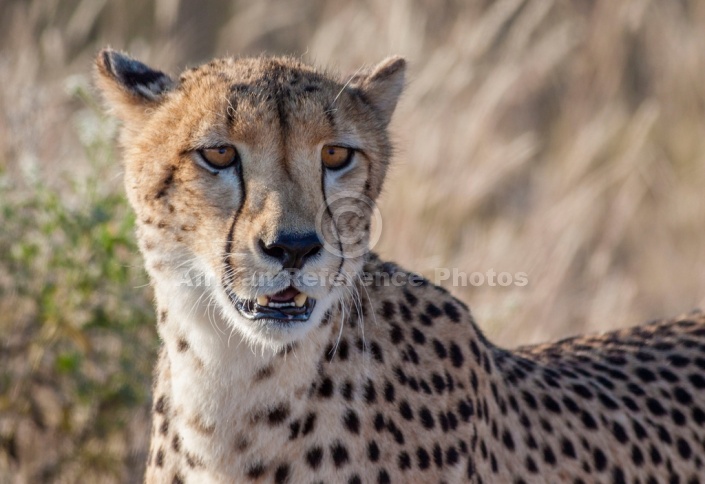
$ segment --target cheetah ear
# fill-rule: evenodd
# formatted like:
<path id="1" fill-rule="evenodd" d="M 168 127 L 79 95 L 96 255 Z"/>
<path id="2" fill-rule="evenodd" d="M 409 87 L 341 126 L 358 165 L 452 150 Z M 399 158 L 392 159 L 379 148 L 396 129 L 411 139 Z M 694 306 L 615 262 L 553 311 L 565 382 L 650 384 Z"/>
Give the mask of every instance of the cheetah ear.
<path id="1" fill-rule="evenodd" d="M 116 115 L 124 121 L 140 120 L 145 117 L 146 108 L 156 106 L 174 85 L 174 81 L 167 75 L 161 71 L 155 70 L 125 54 L 109 49 L 103 49 L 96 58 L 97 83 L 111 108 L 115 111 Z"/>
<path id="2" fill-rule="evenodd" d="M 406 62 L 404 58 L 397 56 L 392 56 L 382 61 L 373 68 L 370 74 L 355 77 L 351 84 L 361 90 L 374 107 L 382 114 L 385 124 L 389 123 L 399 98 L 404 87 L 405 79 Z"/>

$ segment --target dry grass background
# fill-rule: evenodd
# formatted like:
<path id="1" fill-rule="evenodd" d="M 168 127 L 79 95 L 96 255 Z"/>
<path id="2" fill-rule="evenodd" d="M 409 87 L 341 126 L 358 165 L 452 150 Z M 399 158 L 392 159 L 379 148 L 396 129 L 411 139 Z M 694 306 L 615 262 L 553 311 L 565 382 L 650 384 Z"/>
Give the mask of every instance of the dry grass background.
<path id="1" fill-rule="evenodd" d="M 131 219 L 122 198 L 121 169 L 113 150 L 114 123 L 103 117 L 89 88 L 91 61 L 98 48 L 109 43 L 172 73 L 215 55 L 283 53 L 348 72 L 397 52 L 410 60 L 409 85 L 392 124 L 398 151 L 382 200 L 382 238 L 375 250 L 432 278 L 438 267 L 528 274 L 528 286 L 447 287 L 470 304 L 481 326 L 497 343 L 512 345 L 634 324 L 705 305 L 705 5 L 702 1 L 522 0 L 273 1 L 216 0 L 205 5 L 183 0 L 0 0 L 0 478 L 0 482 L 138 481 L 145 452 L 149 370 L 155 346 L 149 295 L 131 234 Z"/>

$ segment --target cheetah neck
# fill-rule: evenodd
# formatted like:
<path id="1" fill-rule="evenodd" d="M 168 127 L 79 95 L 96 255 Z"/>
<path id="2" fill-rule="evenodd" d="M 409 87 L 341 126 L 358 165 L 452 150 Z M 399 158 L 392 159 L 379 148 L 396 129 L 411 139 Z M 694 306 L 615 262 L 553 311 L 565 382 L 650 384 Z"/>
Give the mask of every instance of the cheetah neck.
<path id="1" fill-rule="evenodd" d="M 160 419 L 170 420 L 165 446 L 178 435 L 181 449 L 193 463 L 196 471 L 201 466 L 204 479 L 218 481 L 218 475 L 227 476 L 236 475 L 238 462 L 232 460 L 232 447 L 264 445 L 248 432 L 249 425 L 261 419 L 274 419 L 298 411 L 297 402 L 302 402 L 317 377 L 319 361 L 330 338 L 333 325 L 323 325 L 311 331 L 306 338 L 279 351 L 261 347 L 251 347 L 237 332 L 230 329 L 216 311 L 204 309 L 207 305 L 198 303 L 206 297 L 195 288 L 185 288 L 156 279 L 155 289 L 158 311 L 158 331 L 162 341 L 162 351 L 155 377 L 155 410 L 153 428 L 158 432 L 164 426 Z M 280 408 L 274 403 L 279 401 L 287 404 Z"/>

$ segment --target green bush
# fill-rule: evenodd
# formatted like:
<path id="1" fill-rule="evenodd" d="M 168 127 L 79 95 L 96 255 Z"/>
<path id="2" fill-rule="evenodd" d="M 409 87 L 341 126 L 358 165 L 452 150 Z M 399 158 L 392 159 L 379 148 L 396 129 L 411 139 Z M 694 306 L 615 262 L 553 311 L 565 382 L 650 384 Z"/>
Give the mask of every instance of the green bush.
<path id="1" fill-rule="evenodd" d="M 90 162 L 88 174 L 71 173 L 49 183 L 40 173 L 27 173 L 23 180 L 11 180 L 7 173 L 0 173 L 0 322 L 0 483 L 13 474 L 29 481 L 73 481 L 90 477 L 111 480 L 129 480 L 128 471 L 138 475 L 144 460 L 144 441 L 149 433 L 142 427 L 143 438 L 136 445 L 129 429 L 137 421 L 146 426 L 151 372 L 157 346 L 149 285 L 134 238 L 134 217 L 124 197 L 112 141 L 116 129 L 114 122 L 103 116 L 81 78 L 71 83 L 71 94 L 85 106 L 74 118 L 78 136 Z M 37 445 L 48 450 L 36 463 L 24 457 L 38 454 L 27 451 Z M 135 413 L 144 414 L 144 418 L 135 420 Z"/>

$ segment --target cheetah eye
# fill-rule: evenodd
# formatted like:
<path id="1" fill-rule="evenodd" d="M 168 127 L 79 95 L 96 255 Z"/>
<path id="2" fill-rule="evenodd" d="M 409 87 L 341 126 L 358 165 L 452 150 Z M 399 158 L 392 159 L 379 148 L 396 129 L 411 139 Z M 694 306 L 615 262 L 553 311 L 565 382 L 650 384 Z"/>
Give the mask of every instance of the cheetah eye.
<path id="1" fill-rule="evenodd" d="M 349 165 L 353 158 L 355 152 L 352 148 L 330 145 L 324 145 L 321 150 L 321 159 L 326 168 L 333 170 L 339 170 Z"/>
<path id="2" fill-rule="evenodd" d="M 235 148 L 231 146 L 222 146 L 222 147 L 199 149 L 199 153 L 206 162 L 212 167 L 218 169 L 224 169 L 229 167 L 236 163 L 239 159 L 239 154 Z"/>

